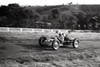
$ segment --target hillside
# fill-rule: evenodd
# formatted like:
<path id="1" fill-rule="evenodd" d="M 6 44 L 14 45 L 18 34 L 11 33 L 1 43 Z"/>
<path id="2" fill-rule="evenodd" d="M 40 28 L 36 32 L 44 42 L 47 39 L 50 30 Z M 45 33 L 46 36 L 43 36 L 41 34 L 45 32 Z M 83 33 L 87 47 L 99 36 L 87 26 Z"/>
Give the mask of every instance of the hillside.
<path id="1" fill-rule="evenodd" d="M 16 4 L 8 4 L 8 6 L 3 5 L 1 6 L 0 7 L 0 23 L 1 23 L 0 27 L 22 27 L 27 28 L 25 27 L 32 28 L 51 28 L 56 29 L 54 28 L 59 29 L 77 29 L 88 30 L 86 29 L 95 30 L 99 30 L 100 28 L 100 12 L 99 14 L 100 10 L 100 5 L 77 5 L 79 4 L 73 5 L 63 5 L 47 6 L 19 6 L 21 5 L 14 3 Z"/>

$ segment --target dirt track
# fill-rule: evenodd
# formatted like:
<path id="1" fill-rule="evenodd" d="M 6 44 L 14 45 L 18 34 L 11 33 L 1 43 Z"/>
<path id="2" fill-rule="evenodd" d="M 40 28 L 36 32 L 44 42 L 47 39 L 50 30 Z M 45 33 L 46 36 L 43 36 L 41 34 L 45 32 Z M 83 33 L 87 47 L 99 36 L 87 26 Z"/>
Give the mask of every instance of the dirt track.
<path id="1" fill-rule="evenodd" d="M 100 35 L 99 33 L 91 34 L 92 33 L 85 34 L 79 33 L 75 34 L 75 33 L 72 35 L 78 36 L 78 34 L 80 38 L 84 40 L 82 41 L 81 41 L 78 49 L 73 49 L 72 46 L 61 47 L 56 51 L 54 51 L 50 48 L 41 48 L 38 43 L 38 38 L 45 33 L 40 33 L 24 32 L 0 32 L 0 67 L 100 67 Z M 49 35 L 51 35 L 50 32 Z M 93 40 L 91 41 L 89 41 L 89 40 Z M 52 35 L 54 35 L 53 33 Z M 86 40 L 87 40 L 88 40 L 87 42 Z M 48 33 L 47 34 L 48 36 Z"/>
<path id="2" fill-rule="evenodd" d="M 33 40 L 21 40 L 17 41 L 9 42 L 10 41 L 2 42 L 0 44 L 0 63 L 4 63 L 4 62 L 9 60 L 9 61 L 13 62 L 14 61 L 17 63 L 25 65 L 26 62 L 28 64 L 25 66 L 29 65 L 30 62 L 34 62 L 38 67 L 54 67 L 52 66 L 57 67 L 67 67 L 65 66 L 72 67 L 76 67 L 74 66 L 78 67 L 79 66 L 84 67 L 88 66 L 86 67 L 99 67 L 100 65 L 100 42 L 98 41 L 81 41 L 78 49 L 74 49 L 70 46 L 62 47 L 56 51 L 54 51 L 50 48 L 42 48 L 38 45 L 37 41 L 35 44 Z M 39 64 L 43 66 L 38 66 Z"/>

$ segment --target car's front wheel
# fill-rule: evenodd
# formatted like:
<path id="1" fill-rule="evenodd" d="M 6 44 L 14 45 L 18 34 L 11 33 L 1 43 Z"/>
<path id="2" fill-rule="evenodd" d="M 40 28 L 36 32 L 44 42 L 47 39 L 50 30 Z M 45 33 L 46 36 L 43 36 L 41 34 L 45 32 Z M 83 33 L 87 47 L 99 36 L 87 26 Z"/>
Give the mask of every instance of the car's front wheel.
<path id="1" fill-rule="evenodd" d="M 53 41 L 52 45 L 52 49 L 55 50 L 59 49 L 60 46 L 58 41 Z"/>
<path id="2" fill-rule="evenodd" d="M 74 39 L 72 44 L 73 48 L 78 48 L 79 46 L 79 40 L 78 39 Z"/>

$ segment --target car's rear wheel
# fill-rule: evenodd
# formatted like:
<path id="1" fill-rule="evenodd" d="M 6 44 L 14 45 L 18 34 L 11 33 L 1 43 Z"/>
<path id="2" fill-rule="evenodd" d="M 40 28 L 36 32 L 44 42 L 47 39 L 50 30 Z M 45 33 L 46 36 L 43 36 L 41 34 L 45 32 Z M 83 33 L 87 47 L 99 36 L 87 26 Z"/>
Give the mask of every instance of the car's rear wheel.
<path id="1" fill-rule="evenodd" d="M 59 49 L 60 46 L 58 41 L 53 41 L 52 45 L 52 49 L 55 50 Z"/>
<path id="2" fill-rule="evenodd" d="M 73 48 L 78 48 L 79 46 L 79 40 L 78 39 L 74 39 L 72 44 Z"/>
<path id="3" fill-rule="evenodd" d="M 44 43 L 47 38 L 43 36 L 39 38 L 39 44 L 40 46 L 44 46 Z"/>

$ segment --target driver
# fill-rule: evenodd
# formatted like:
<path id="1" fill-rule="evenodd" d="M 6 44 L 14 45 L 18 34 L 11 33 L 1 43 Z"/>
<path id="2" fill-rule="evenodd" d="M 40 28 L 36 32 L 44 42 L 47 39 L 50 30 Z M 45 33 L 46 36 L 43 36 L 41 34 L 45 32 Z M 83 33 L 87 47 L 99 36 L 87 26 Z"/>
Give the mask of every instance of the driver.
<path id="1" fill-rule="evenodd" d="M 67 33 L 67 36 L 66 34 L 61 32 L 60 32 L 56 32 L 59 34 L 55 36 L 55 40 L 59 40 L 62 44 L 63 43 L 67 41 L 71 39 L 69 38 Z"/>
<path id="2" fill-rule="evenodd" d="M 60 31 L 56 37 L 58 41 L 59 40 L 62 44 L 64 42 L 65 34 L 61 32 Z"/>
<path id="3" fill-rule="evenodd" d="M 62 33 L 59 33 L 59 40 L 62 42 L 64 42 L 64 33 L 60 32 Z"/>

